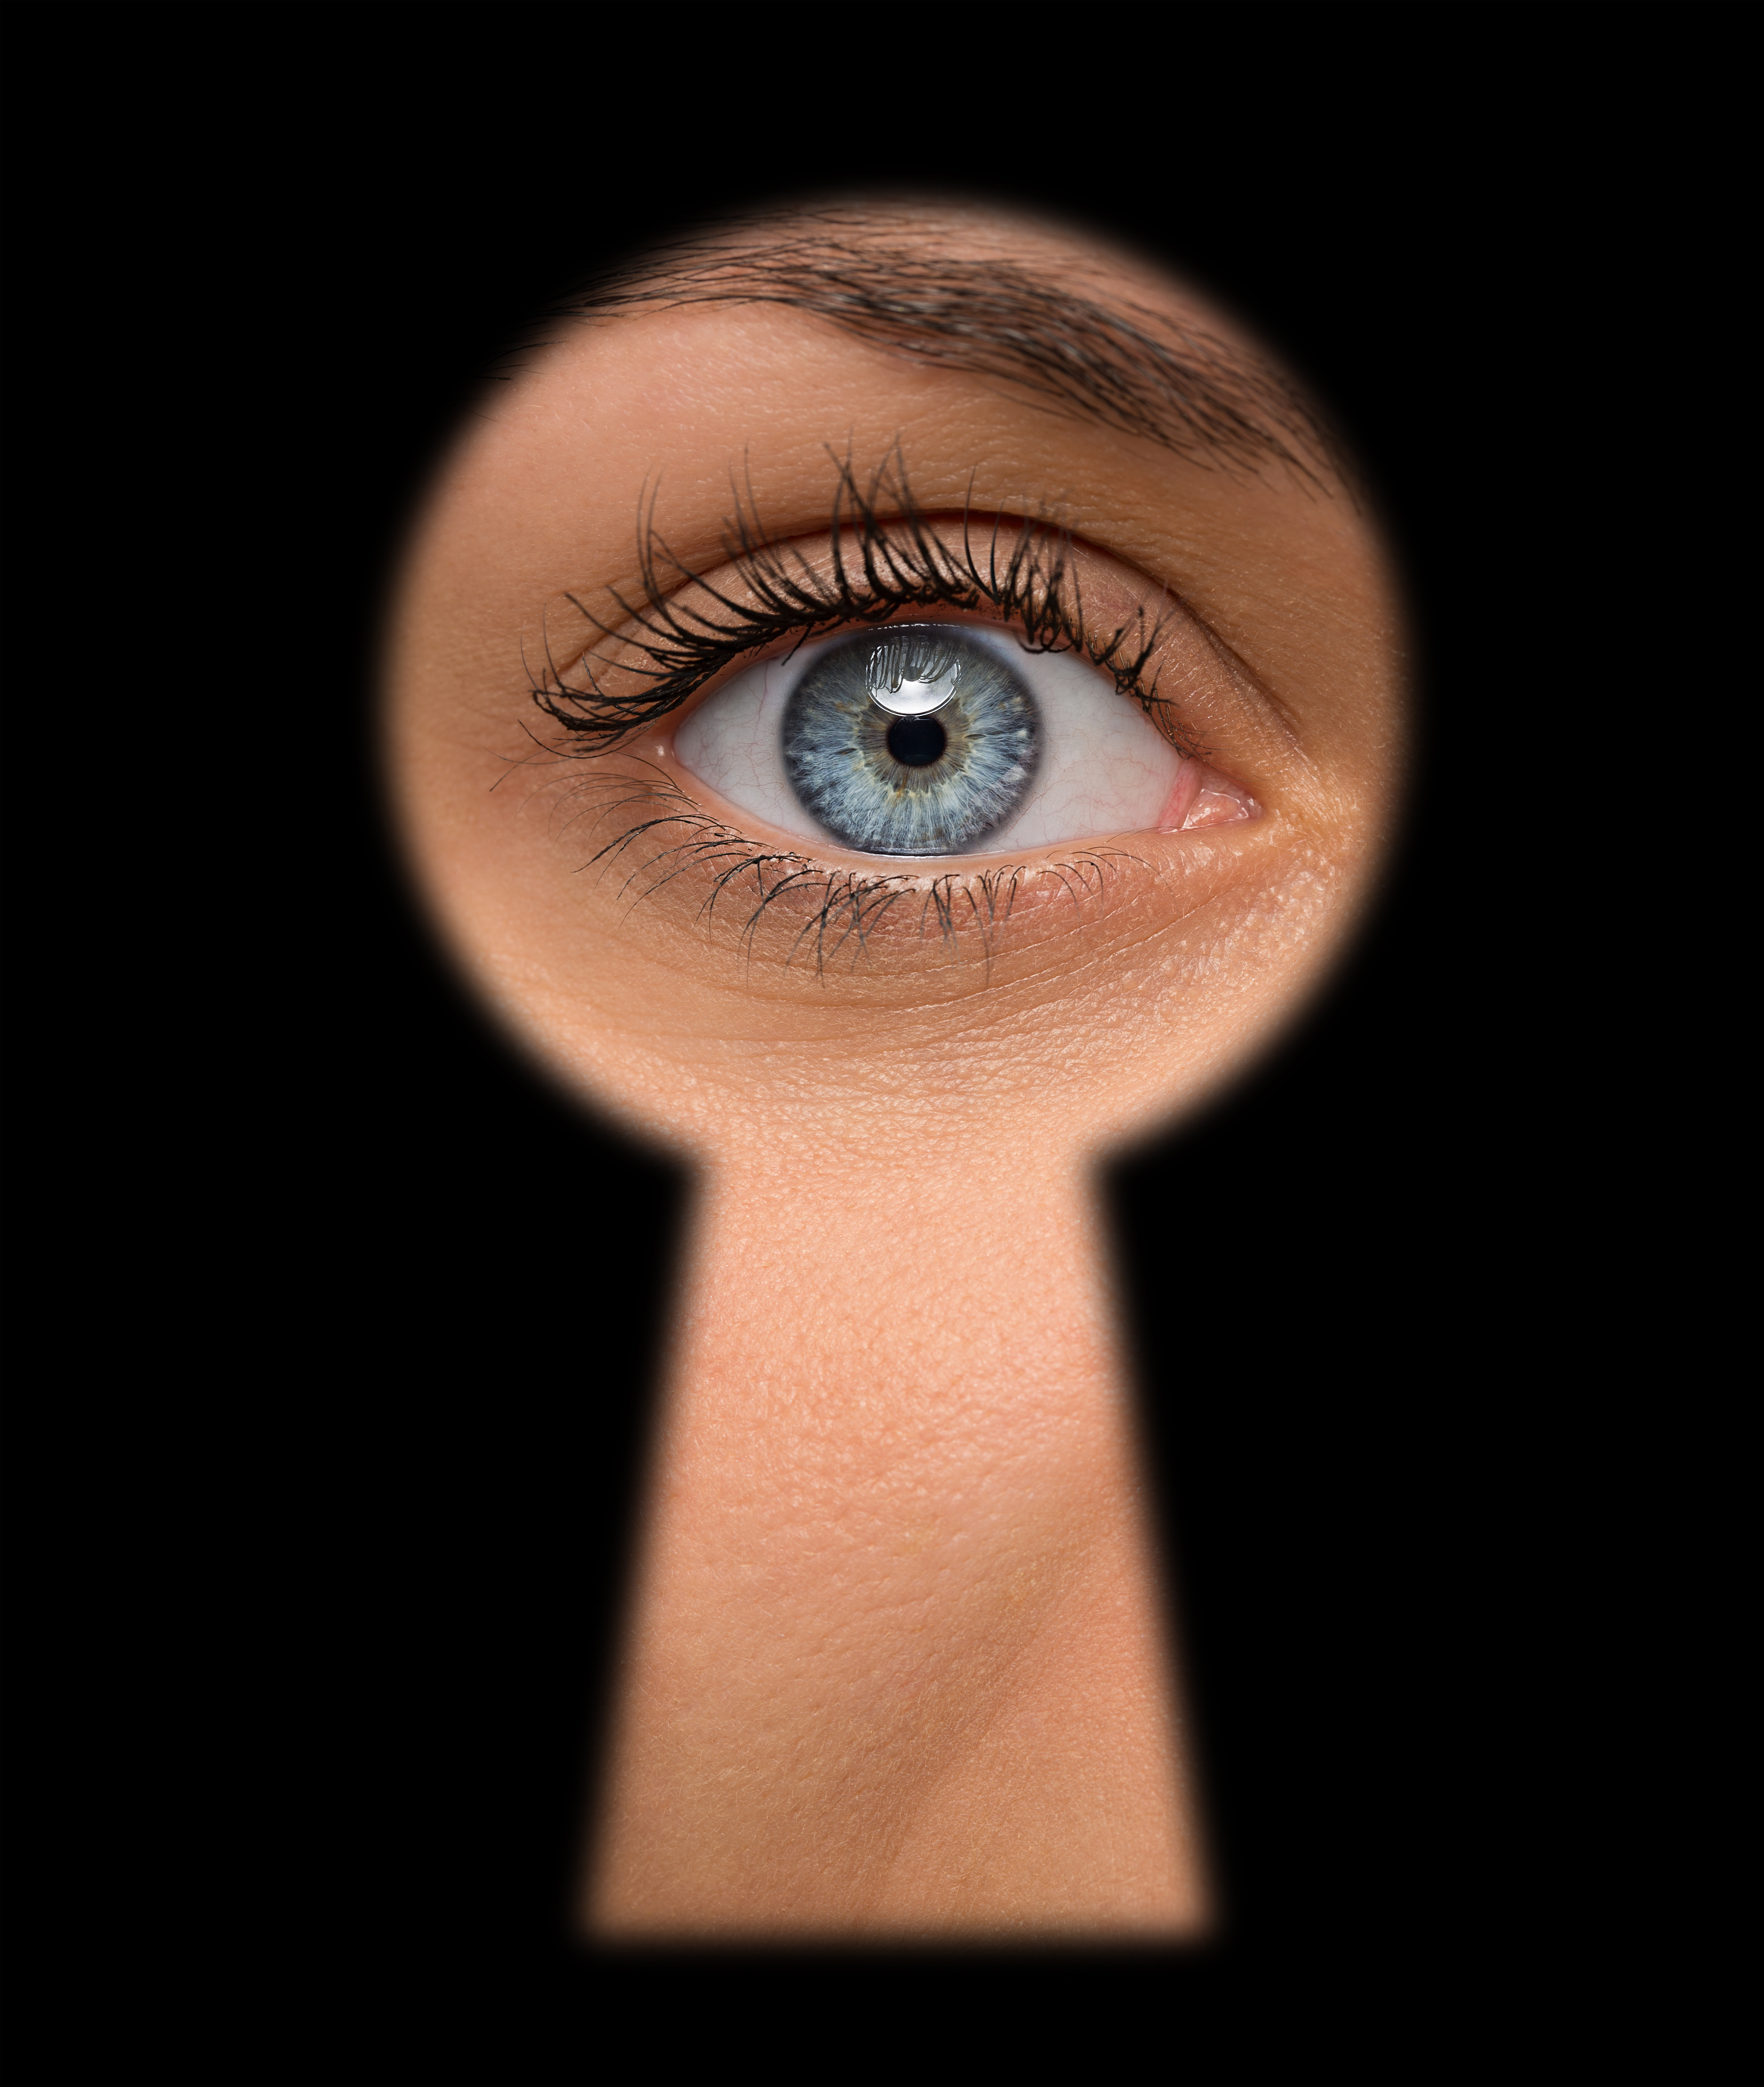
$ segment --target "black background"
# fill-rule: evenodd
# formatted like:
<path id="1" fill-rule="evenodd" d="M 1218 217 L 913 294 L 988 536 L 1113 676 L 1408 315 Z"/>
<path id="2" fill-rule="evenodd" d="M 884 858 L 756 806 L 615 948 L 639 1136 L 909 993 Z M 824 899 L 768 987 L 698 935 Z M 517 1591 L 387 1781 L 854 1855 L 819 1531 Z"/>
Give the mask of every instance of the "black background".
<path id="1" fill-rule="evenodd" d="M 1711 2080 L 1731 2077 L 1739 1943 L 1727 1898 L 1732 1654 L 1716 1592 L 1732 1568 L 1722 1401 L 1641 1364 L 1653 1306 L 1625 1234 L 1641 1095 L 1615 1065 L 1635 1002 L 1607 923 L 1629 873 L 1583 844 L 1626 781 L 1633 721 L 1662 702 L 1647 608 L 1660 567 L 1613 446 L 1664 305 L 1715 332 L 1732 22 L 1718 11 L 1272 8 L 758 18 L 364 5 L 11 11 L 14 165 L 8 395 L 15 480 L 9 767 L 15 1337 L 8 1401 L 8 2064 L 19 2081 L 789 2079 Z M 1200 1954 L 583 1956 L 563 1925 L 686 1182 L 561 1102 L 484 1028 L 424 937 L 385 839 L 370 745 L 371 651 L 385 575 L 434 445 L 526 316 L 586 267 L 710 207 L 863 176 L 940 182 L 1097 217 L 1221 290 L 1306 369 L 1370 461 L 1416 602 L 1421 752 L 1400 857 L 1356 957 L 1296 1041 L 1215 1116 L 1119 1171 L 1114 1202 L 1230 1914 L 1226 1940 Z M 1656 932 L 1629 877 L 1627 949 Z"/>

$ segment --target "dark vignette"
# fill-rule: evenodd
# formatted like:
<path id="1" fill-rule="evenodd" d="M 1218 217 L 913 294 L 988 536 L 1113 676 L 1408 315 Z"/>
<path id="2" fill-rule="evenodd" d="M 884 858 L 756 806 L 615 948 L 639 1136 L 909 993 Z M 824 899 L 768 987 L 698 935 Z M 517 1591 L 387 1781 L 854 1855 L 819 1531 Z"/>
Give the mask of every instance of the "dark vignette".
<path id="1" fill-rule="evenodd" d="M 590 92 L 545 37 L 563 10 L 15 10 L 22 371 L 15 450 L 41 435 L 53 489 L 15 576 L 45 631 L 36 678 L 19 671 L 36 774 L 39 691 L 64 691 L 95 566 L 109 584 L 97 655 L 127 664 L 126 779 L 75 792 L 104 844 L 89 886 L 58 884 L 65 844 L 17 858 L 14 971 L 58 1083 L 15 1076 L 15 1145 L 49 1149 L 16 1198 L 31 1236 L 8 1445 L 7 2069 L 21 2081 L 694 2080 L 718 2076 L 1401 2081 L 1730 2079 L 1736 1943 L 1713 1914 L 1724 1721 L 1709 1688 L 1723 1533 L 1673 1522 L 1673 1436 L 1601 1372 L 1590 1324 L 1611 1302 L 1540 1235 L 1578 1221 L 1545 1116 L 1571 1111 L 1587 1069 L 1508 935 L 1481 787 L 1491 732 L 1549 711 L 1563 660 L 1548 600 L 1585 579 L 1586 455 L 1612 281 L 1683 238 L 1667 131 L 1627 112 L 1707 101 L 1723 53 L 1642 11 L 1582 15 L 1191 10 L 1136 39 L 1049 128 L 1046 54 L 943 25 L 932 96 L 906 95 L 895 66 L 829 122 L 780 126 L 778 68 L 739 51 L 651 92 L 654 52 L 596 23 Z M 1409 833 L 1359 954 L 1293 1046 L 1205 1124 L 1119 1170 L 1117 1214 L 1233 1923 L 1210 1953 L 583 1957 L 560 1940 L 684 1184 L 535 1082 L 482 1027 L 428 943 L 386 843 L 366 719 L 379 592 L 435 441 L 595 250 L 606 265 L 717 201 L 772 198 L 863 149 L 877 125 L 922 180 L 1096 217 L 1182 259 L 1306 373 L 1357 444 L 1417 603 L 1425 709 Z M 83 1023 L 58 1010 L 76 921 L 104 954 Z M 53 377 L 91 421 L 83 452 L 41 401 Z M 1695 1735 L 1695 1773 L 1661 1743 L 1675 1718 Z"/>

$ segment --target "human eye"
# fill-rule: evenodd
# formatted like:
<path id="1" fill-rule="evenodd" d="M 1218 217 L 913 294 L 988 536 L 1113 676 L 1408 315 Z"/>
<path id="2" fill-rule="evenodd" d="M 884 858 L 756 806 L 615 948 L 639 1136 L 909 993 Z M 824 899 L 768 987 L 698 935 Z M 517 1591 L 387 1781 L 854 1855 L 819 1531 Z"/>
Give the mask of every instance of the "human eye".
<path id="1" fill-rule="evenodd" d="M 795 837 L 882 856 L 919 858 L 990 855 L 1160 827 L 1173 830 L 1254 816 L 1254 800 L 1159 733 L 1143 711 L 1123 699 L 1080 655 L 1036 647 L 1006 630 L 942 621 L 898 623 L 840 635 L 744 668 L 684 722 L 674 743 L 681 766 L 740 811 Z"/>
<path id="2" fill-rule="evenodd" d="M 637 900 L 709 885 L 706 911 L 744 889 L 762 911 L 787 889 L 799 911 L 820 880 L 842 916 L 838 949 L 919 881 L 941 890 L 940 923 L 976 876 L 995 922 L 1001 873 L 1009 881 L 1006 910 L 1038 876 L 1090 892 L 1145 861 L 1116 844 L 1136 834 L 1189 833 L 1255 822 L 1263 812 L 1250 787 L 1208 757 L 1201 685 L 1225 681 L 1191 613 L 1163 587 L 1038 518 L 918 514 L 898 448 L 864 490 L 847 463 L 839 469 L 833 522 L 824 540 L 767 544 L 756 515 L 737 514 L 741 553 L 710 575 L 678 570 L 671 588 L 658 584 L 666 553 L 639 548 L 650 597 L 616 630 L 570 598 L 602 640 L 533 690 L 569 753 L 607 766 L 603 811 L 631 819 L 594 851 Z M 817 958 L 827 954 L 826 919 L 811 907 Z M 646 738 L 636 769 L 612 757 Z"/>

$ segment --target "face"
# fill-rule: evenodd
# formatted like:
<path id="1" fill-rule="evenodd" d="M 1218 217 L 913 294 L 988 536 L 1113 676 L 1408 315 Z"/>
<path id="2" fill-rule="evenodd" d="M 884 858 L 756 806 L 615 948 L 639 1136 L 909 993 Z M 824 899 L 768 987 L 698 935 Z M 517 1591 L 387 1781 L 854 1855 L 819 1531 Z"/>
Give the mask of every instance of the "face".
<path id="1" fill-rule="evenodd" d="M 1392 820 L 1404 745 L 1401 640 L 1389 559 L 1349 475 L 1294 382 L 1233 319 L 1152 265 L 1080 231 L 969 210 L 871 207 L 777 217 L 654 257 L 484 400 L 441 469 L 415 533 L 392 621 L 387 717 L 390 770 L 410 855 L 447 940 L 505 1022 L 565 1079 L 649 1132 L 715 1163 L 776 1153 L 840 1177 L 1029 1154 L 1066 1163 L 1186 1111 L 1242 1069 L 1305 1004 L 1363 907 Z"/>

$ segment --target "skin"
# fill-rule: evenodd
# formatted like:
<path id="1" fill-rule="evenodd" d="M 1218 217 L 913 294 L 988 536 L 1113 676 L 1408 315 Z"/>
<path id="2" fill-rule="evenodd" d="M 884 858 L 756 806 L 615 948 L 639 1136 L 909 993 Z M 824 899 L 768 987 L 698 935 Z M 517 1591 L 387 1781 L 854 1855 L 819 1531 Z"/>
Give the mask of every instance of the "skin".
<path id="1" fill-rule="evenodd" d="M 867 344 L 803 311 L 717 303 L 594 320 L 572 328 L 481 408 L 445 463 L 418 524 L 390 625 L 387 760 L 409 851 L 441 928 L 486 1001 L 565 1082 L 699 1163 L 699 1185 L 609 1775 L 582 1890 L 584 1929 L 605 1936 L 1201 1935 L 1215 1917 L 1166 1600 L 1153 1568 L 1093 1178 L 1097 1154 L 1216 1093 L 1301 1009 L 1353 924 L 1376 872 L 1400 773 L 1403 707 L 1400 627 L 1388 557 L 1362 507 L 1284 468 L 1227 471 L 1050 409 L 1008 386 Z M 986 931 L 969 907 L 947 934 L 923 926 L 928 877 L 1000 865 L 935 862 L 860 950 L 818 967 L 795 943 L 813 909 L 801 894 L 770 907 L 744 941 L 752 895 L 705 920 L 705 879 L 688 873 L 646 898 L 628 851 L 611 874 L 584 865 L 620 833 L 604 779 L 666 777 L 752 839 L 777 840 L 683 772 L 671 749 L 677 715 L 602 761 L 553 758 L 523 664 L 586 642 L 566 592 L 617 622 L 607 590 L 637 595 L 633 522 L 646 484 L 671 551 L 694 571 L 714 574 L 743 460 L 768 535 L 825 564 L 835 444 L 865 475 L 899 443 L 924 514 L 1031 516 L 1052 501 L 1076 541 L 1087 609 L 1176 594 L 1158 684 L 1214 769 L 1253 798 L 1260 816 L 1199 830 L 1092 837 L 1110 859 L 1079 886 L 1046 869 L 1072 848 L 1023 859 L 1011 919 Z M 1242 335 L 1178 284 L 1064 230 L 955 211 L 895 231 L 1083 273 L 1087 290 Z M 796 842 L 819 864 L 876 873 L 875 860 Z M 1271 1223 L 1293 1191 L 1267 1184 Z"/>

